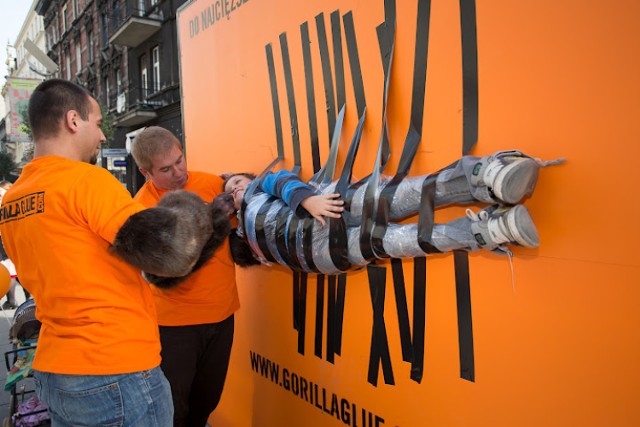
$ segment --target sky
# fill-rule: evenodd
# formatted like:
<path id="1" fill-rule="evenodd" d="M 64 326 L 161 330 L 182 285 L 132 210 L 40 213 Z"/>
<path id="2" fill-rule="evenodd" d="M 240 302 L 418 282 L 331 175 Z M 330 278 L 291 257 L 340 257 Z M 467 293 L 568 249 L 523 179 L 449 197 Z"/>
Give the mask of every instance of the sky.
<path id="1" fill-rule="evenodd" d="M 8 74 L 6 64 L 6 48 L 8 43 L 13 44 L 17 37 L 27 16 L 28 12 L 33 4 L 33 0 L 0 0 L 0 87 L 5 81 L 4 76 Z"/>

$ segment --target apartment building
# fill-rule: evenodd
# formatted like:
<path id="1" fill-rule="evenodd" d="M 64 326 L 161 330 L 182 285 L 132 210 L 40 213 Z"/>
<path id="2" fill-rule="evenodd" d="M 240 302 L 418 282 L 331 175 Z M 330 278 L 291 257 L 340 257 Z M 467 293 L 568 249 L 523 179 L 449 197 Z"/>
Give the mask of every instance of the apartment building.
<path id="1" fill-rule="evenodd" d="M 107 150 L 103 150 L 103 165 L 113 173 L 131 192 L 135 192 L 144 182 L 128 152 L 129 140 L 141 129 L 150 125 L 158 125 L 170 129 L 182 140 L 182 126 L 177 45 L 176 11 L 187 0 L 36 0 L 35 12 L 43 17 L 45 40 L 45 53 L 60 66 L 54 77 L 75 81 L 89 89 L 102 106 L 114 128 Z"/>

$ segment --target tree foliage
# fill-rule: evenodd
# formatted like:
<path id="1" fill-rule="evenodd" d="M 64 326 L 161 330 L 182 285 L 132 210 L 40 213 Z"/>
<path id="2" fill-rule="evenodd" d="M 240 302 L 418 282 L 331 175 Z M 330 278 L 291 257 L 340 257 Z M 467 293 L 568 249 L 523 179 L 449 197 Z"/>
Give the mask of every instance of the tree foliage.
<path id="1" fill-rule="evenodd" d="M 115 118 L 113 114 L 108 109 L 105 105 L 101 104 L 100 105 L 101 112 L 103 119 L 101 127 L 106 139 L 106 143 L 102 145 L 104 148 L 108 148 L 114 136 L 116 128 L 114 122 Z"/>
<path id="2" fill-rule="evenodd" d="M 0 153 L 0 174 L 3 180 L 8 179 L 11 173 L 15 170 L 17 166 L 13 158 L 13 156 L 3 149 Z"/>

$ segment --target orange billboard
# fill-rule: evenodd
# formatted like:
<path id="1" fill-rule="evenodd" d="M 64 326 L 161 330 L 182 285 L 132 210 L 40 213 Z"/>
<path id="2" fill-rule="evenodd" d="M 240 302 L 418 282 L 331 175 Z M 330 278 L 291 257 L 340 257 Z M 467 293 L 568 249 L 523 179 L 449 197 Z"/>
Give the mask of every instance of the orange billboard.
<path id="1" fill-rule="evenodd" d="M 410 177 L 437 172 L 465 155 L 484 156 L 499 150 L 517 149 L 542 160 L 565 158 L 566 163 L 542 169 L 534 194 L 524 201 L 541 236 L 539 248 L 513 247 L 513 258 L 487 251 L 430 254 L 424 258 L 402 260 L 376 259 L 374 267 L 355 269 L 337 277 L 295 272 L 278 264 L 236 269 L 241 301 L 230 368 L 221 403 L 210 419 L 211 426 L 566 426 L 639 425 L 640 341 L 640 260 L 634 248 L 640 237 L 634 214 L 640 210 L 638 194 L 640 146 L 636 125 L 640 112 L 639 3 L 630 0 L 539 2 L 414 0 L 398 1 L 315 0 L 291 2 L 276 0 L 194 0 L 182 7 L 177 16 L 185 145 L 190 169 L 221 173 L 229 171 L 259 173 L 279 157 L 278 169 L 296 170 L 307 181 L 327 161 L 341 106 L 345 105 L 343 126 L 338 130 L 336 179 L 349 161 L 349 147 L 361 118 L 363 123 L 359 149 L 352 168 L 352 183 L 384 167 L 381 175 L 392 176 L 405 168 Z M 436 210 L 435 221 L 440 223 L 465 215 L 464 206 Z M 410 139 L 420 141 L 411 157 L 403 153 Z"/>

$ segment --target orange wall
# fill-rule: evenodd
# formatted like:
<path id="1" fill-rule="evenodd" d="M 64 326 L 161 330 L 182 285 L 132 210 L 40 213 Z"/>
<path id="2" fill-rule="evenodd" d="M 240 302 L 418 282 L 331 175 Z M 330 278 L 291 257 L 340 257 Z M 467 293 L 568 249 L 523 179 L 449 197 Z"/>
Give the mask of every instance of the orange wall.
<path id="1" fill-rule="evenodd" d="M 402 361 L 392 285 L 388 276 L 385 316 L 396 386 L 385 385 L 381 372 L 377 387 L 366 382 L 373 315 L 365 271 L 349 272 L 341 354 L 332 364 L 313 355 L 316 281 L 311 276 L 307 301 L 305 355 L 297 353 L 297 334 L 292 325 L 292 274 L 281 266 L 237 270 L 241 301 L 230 370 L 221 404 L 211 419 L 213 426 L 336 426 L 348 424 L 252 370 L 250 353 L 256 353 L 278 365 L 281 380 L 283 368 L 318 385 L 319 389 L 380 416 L 388 426 L 640 426 L 638 406 L 640 375 L 640 264 L 636 246 L 640 239 L 637 222 L 640 145 L 638 138 L 640 55 L 640 2 L 633 0 L 543 0 L 534 2 L 483 0 L 477 2 L 479 89 L 479 140 L 472 154 L 483 155 L 497 150 L 516 148 L 543 159 L 566 157 L 566 164 L 543 170 L 534 195 L 526 202 L 542 237 L 540 249 L 514 249 L 515 293 L 508 258 L 484 252 L 470 255 L 476 382 L 460 380 L 453 256 L 439 255 L 428 258 L 424 376 L 420 385 L 410 379 L 410 365 Z M 326 121 L 314 17 L 323 11 L 328 30 L 331 11 L 353 12 L 367 98 L 367 121 L 355 172 L 360 178 L 371 171 L 381 128 L 383 76 L 374 28 L 384 20 L 383 1 L 327 0 L 291 1 L 250 0 L 208 28 L 190 33 L 195 18 L 218 1 L 195 0 L 182 9 L 178 17 L 186 146 L 190 169 L 213 171 L 261 171 L 277 154 L 264 45 L 273 44 L 285 138 L 286 168 L 293 165 L 286 94 L 278 36 L 287 32 L 298 112 L 304 179 L 312 174 L 299 26 L 309 20 L 322 159 L 327 155 Z M 462 149 L 462 74 L 458 1 L 433 0 L 423 140 L 411 174 L 434 172 L 457 159 Z M 388 114 L 393 155 L 386 173 L 394 172 L 408 127 L 417 1 L 401 0 L 397 4 L 398 26 Z M 342 137 L 345 150 L 357 120 L 350 80 L 347 76 L 347 115 Z M 464 212 L 459 208 L 437 213 L 440 221 Z M 405 272 L 409 276 L 413 262 L 405 261 Z M 346 75 L 351 76 L 344 46 Z M 409 307 L 414 298 L 408 285 Z"/>

